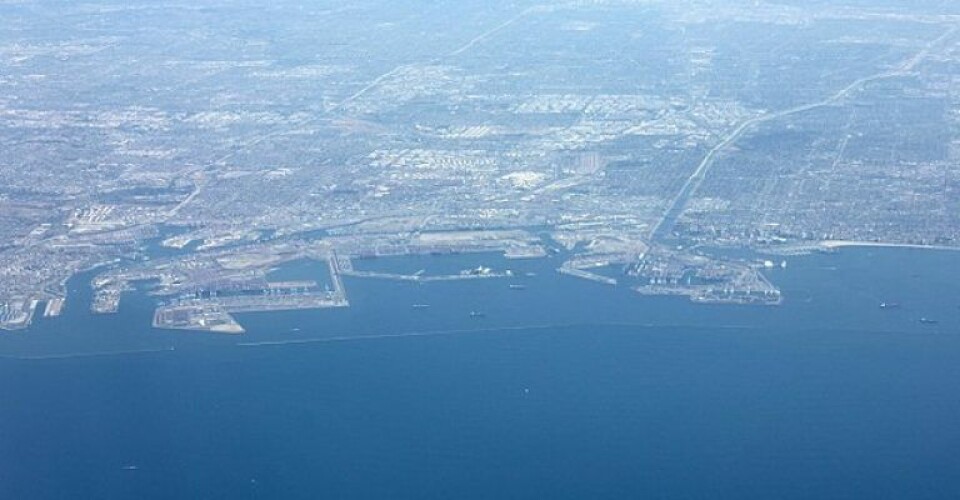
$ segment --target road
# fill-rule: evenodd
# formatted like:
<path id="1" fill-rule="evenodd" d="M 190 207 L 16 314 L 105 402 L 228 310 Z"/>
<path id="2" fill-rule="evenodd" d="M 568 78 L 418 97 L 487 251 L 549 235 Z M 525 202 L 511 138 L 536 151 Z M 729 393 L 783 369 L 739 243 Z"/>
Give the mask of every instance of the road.
<path id="1" fill-rule="evenodd" d="M 832 105 L 844 99 L 867 84 L 875 81 L 908 75 L 919 63 L 927 58 L 936 47 L 958 32 L 960 27 L 953 27 L 927 45 L 919 52 L 901 65 L 897 69 L 858 79 L 831 96 L 821 101 L 788 109 L 772 114 L 756 117 L 743 122 L 712 149 L 707 154 L 671 202 L 661 218 L 652 228 L 649 234 L 650 241 L 660 241 L 666 236 L 682 213 L 687 203 L 700 186 L 719 154 L 738 141 L 746 131 L 757 125 L 797 114 Z"/>

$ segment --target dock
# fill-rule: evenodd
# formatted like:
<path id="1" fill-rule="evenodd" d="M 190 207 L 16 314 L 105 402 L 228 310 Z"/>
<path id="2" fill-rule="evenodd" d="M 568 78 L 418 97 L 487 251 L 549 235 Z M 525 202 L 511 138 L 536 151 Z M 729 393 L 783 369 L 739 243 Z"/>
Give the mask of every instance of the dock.
<path id="1" fill-rule="evenodd" d="M 387 273 L 367 271 L 353 271 L 343 274 L 353 277 L 390 280 L 399 281 L 424 282 L 458 281 L 463 280 L 502 278 L 513 276 L 505 272 L 492 272 L 481 274 L 458 274 L 436 275 L 431 276 L 420 274 L 409 274 Z"/>
<path id="2" fill-rule="evenodd" d="M 347 298 L 345 287 L 342 280 L 343 269 L 353 269 L 352 263 L 348 257 L 340 257 L 334 250 L 327 260 L 331 279 L 333 283 L 333 293 L 340 302 L 340 306 L 348 306 L 349 302 Z M 346 262 L 346 266 L 342 265 Z"/>
<path id="3" fill-rule="evenodd" d="M 38 304 L 38 300 L 16 300 L 8 302 L 0 302 L 0 330 L 18 330 L 25 329 L 30 326 Z"/>
<path id="4" fill-rule="evenodd" d="M 45 308 L 44 307 L 43 317 L 56 317 L 61 315 L 65 302 L 65 298 L 54 298 L 46 301 Z"/>
<path id="5" fill-rule="evenodd" d="M 106 288 L 97 291 L 92 302 L 91 307 L 92 312 L 96 314 L 113 314 L 119 311 L 121 296 L 121 290 L 113 288 Z"/>
<path id="6" fill-rule="evenodd" d="M 155 310 L 153 324 L 154 328 L 202 331 L 216 333 L 239 334 L 245 331 L 232 315 L 236 313 L 266 312 L 347 307 L 349 304 L 342 278 L 341 265 L 344 259 L 332 253 L 327 259 L 332 283 L 332 289 L 323 290 L 316 281 L 283 281 L 262 283 L 254 289 L 251 285 L 232 290 L 227 294 L 220 294 L 209 297 L 189 297 L 178 299 Z"/>
<path id="7" fill-rule="evenodd" d="M 596 282 L 608 285 L 612 285 L 614 286 L 618 284 L 618 280 L 580 269 L 562 266 L 563 267 L 558 268 L 558 272 L 571 276 Z"/>

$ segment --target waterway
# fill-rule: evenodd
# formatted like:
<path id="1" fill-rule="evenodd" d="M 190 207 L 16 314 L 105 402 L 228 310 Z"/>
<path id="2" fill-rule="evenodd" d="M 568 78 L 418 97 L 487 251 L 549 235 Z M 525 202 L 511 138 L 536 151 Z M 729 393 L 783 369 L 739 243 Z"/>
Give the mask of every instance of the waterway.
<path id="1" fill-rule="evenodd" d="M 30 330 L 0 335 L 0 377 L 4 399 L 0 415 L 0 498 L 813 498 L 955 498 L 960 492 L 960 399 L 955 394 L 960 375 L 960 253 L 906 249 L 850 248 L 834 253 L 790 258 L 788 268 L 769 271 L 786 296 L 780 307 L 697 305 L 680 298 L 655 298 L 555 273 L 558 259 L 508 260 L 496 255 L 452 255 L 357 262 L 357 269 L 433 274 L 483 266 L 515 272 L 513 278 L 422 283 L 345 278 L 351 308 L 237 315 L 249 333 L 241 337 L 151 329 L 149 319 L 155 300 L 142 292 L 125 295 L 119 315 L 95 316 L 88 313 L 90 275 L 75 278 L 63 317 L 37 320 Z M 275 276 L 327 282 L 325 264 L 298 261 Z"/>

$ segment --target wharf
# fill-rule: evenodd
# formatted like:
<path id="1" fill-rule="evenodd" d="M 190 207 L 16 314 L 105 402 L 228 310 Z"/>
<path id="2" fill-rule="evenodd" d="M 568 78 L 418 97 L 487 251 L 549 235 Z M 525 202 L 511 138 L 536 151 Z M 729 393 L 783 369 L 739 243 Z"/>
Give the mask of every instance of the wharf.
<path id="1" fill-rule="evenodd" d="M 4 303 L 0 303 L 0 330 L 18 330 L 25 329 L 30 326 L 38 304 L 38 300 L 15 300 L 15 301 Z"/>
<path id="2" fill-rule="evenodd" d="M 441 275 L 427 276 L 420 274 L 409 274 L 387 273 L 364 271 L 350 271 L 342 274 L 353 277 L 393 280 L 398 281 L 428 282 L 451 281 L 498 278 L 504 278 L 512 276 L 512 274 L 504 273 L 491 272 L 480 274 L 461 274 Z"/>
<path id="3" fill-rule="evenodd" d="M 44 307 L 43 317 L 56 317 L 61 315 L 65 302 L 65 298 L 54 298 L 46 301 L 45 308 Z"/>
<path id="4" fill-rule="evenodd" d="M 616 279 L 604 276 L 580 269 L 569 267 L 560 267 L 557 272 L 575 277 L 592 281 L 609 285 L 617 285 L 618 281 Z"/>

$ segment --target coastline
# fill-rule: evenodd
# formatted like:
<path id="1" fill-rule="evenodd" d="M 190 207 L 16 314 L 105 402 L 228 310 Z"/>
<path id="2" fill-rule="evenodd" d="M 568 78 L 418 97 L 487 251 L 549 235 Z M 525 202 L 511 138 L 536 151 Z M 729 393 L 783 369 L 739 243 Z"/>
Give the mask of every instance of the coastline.
<path id="1" fill-rule="evenodd" d="M 908 243 L 877 242 L 850 240 L 824 240 L 819 243 L 819 246 L 826 249 L 836 249 L 850 247 L 869 247 L 892 248 L 902 248 L 932 250 L 955 251 L 960 251 L 960 247 L 955 246 L 937 245 L 912 244 Z"/>

